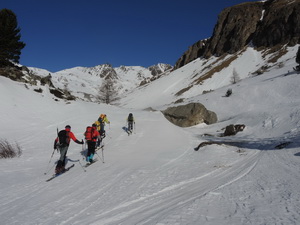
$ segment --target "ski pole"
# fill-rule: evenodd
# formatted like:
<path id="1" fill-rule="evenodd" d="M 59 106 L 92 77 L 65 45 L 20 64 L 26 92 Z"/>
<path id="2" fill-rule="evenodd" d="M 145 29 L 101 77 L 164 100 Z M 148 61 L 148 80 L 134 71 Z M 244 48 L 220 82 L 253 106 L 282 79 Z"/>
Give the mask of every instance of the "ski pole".
<path id="1" fill-rule="evenodd" d="M 86 141 L 82 146 L 82 157 L 84 161 L 84 155 L 85 149 L 84 145 L 86 145 Z"/>
<path id="2" fill-rule="evenodd" d="M 104 161 L 100 155 L 95 151 L 95 152 L 99 158 L 100 158 L 103 163 L 104 163 Z"/>
<path id="3" fill-rule="evenodd" d="M 103 154 L 104 150 L 104 146 L 102 149 L 102 154 L 103 162 L 104 164 L 104 152 Z"/>
<path id="4" fill-rule="evenodd" d="M 57 148 L 54 148 L 53 152 L 52 153 L 49 161 L 47 167 L 47 172 L 43 173 L 46 175 L 53 167 L 53 166 L 48 170 L 49 165 L 53 156 L 55 151 Z M 57 128 L 57 138 L 58 136 L 58 126 Z"/>
<path id="5" fill-rule="evenodd" d="M 82 150 L 81 154 L 83 158 L 84 161 L 84 153 L 85 149 L 84 145 L 86 145 L 86 141 L 82 146 Z M 84 171 L 85 173 L 86 171 L 82 165 L 79 159 L 78 161 L 81 167 Z"/>
<path id="6" fill-rule="evenodd" d="M 108 134 L 106 132 L 106 136 L 107 136 L 111 139 L 113 138 Z"/>
<path id="7" fill-rule="evenodd" d="M 84 172 L 86 172 L 86 171 L 82 165 L 79 159 L 78 161 L 79 163 Z"/>
<path id="8" fill-rule="evenodd" d="M 50 163 L 56 149 L 57 148 L 55 148 L 52 153 L 49 161 L 47 167 L 46 171 L 48 172 L 45 172 L 44 175 L 46 175 L 50 170 L 51 169 L 53 168 L 50 168 L 49 171 L 48 168 Z"/>
<path id="9" fill-rule="evenodd" d="M 55 165 L 54 163 L 51 168 L 47 170 L 48 171 L 43 174 L 46 175 L 47 175 L 49 171 L 53 169 Z"/>

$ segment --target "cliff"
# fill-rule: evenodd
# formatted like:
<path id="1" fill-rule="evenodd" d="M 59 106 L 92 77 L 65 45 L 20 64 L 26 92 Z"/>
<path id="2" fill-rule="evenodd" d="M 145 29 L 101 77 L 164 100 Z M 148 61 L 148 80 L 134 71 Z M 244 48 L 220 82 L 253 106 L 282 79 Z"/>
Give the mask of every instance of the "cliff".
<path id="1" fill-rule="evenodd" d="M 208 58 L 213 55 L 220 56 L 227 53 L 232 54 L 242 49 L 246 46 L 250 44 L 257 48 L 269 48 L 278 45 L 288 45 L 293 46 L 300 43 L 300 0 L 271 0 L 263 2 L 248 2 L 226 8 L 219 14 L 217 24 L 215 25 L 212 37 L 206 40 L 201 40 L 189 47 L 189 48 L 177 61 L 174 67 L 176 69 L 200 57 Z"/>

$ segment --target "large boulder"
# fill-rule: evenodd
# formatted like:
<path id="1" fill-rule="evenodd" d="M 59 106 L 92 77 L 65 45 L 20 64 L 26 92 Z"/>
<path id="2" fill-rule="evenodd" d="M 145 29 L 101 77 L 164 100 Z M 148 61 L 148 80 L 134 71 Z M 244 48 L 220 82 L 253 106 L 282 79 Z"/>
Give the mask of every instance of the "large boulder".
<path id="1" fill-rule="evenodd" d="M 187 127 L 196 125 L 201 123 L 212 124 L 217 122 L 217 117 L 216 113 L 213 112 L 206 109 L 204 105 L 200 103 L 190 103 L 190 104 L 178 106 L 176 107 L 170 107 L 163 111 L 162 112 L 167 119 L 172 123 L 178 126 L 183 127 Z"/>

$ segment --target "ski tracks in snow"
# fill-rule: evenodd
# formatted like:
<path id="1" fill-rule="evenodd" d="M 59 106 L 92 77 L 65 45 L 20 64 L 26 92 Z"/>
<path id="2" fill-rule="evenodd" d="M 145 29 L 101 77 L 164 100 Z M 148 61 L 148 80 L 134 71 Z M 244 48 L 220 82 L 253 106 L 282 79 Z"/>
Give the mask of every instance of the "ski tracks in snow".
<path id="1" fill-rule="evenodd" d="M 148 181 L 139 176 L 139 179 L 143 182 L 147 183 L 140 185 L 139 194 L 133 194 L 134 198 L 128 199 L 113 207 L 109 208 L 103 212 L 99 213 L 88 222 L 91 224 L 169 224 L 185 224 L 185 219 L 189 220 L 192 218 L 183 218 L 179 216 L 181 211 L 187 209 L 193 203 L 200 200 L 209 193 L 225 187 L 242 178 L 255 168 L 258 161 L 261 156 L 262 152 L 254 152 L 252 153 L 228 167 L 213 168 L 209 173 L 199 173 L 200 175 L 179 181 L 175 184 L 171 185 L 165 184 L 163 188 L 162 182 L 166 180 L 166 176 L 172 176 L 166 171 L 175 171 L 175 165 L 178 166 L 178 162 L 174 164 L 163 165 L 163 170 L 157 169 L 157 172 L 160 171 L 160 175 L 155 175 L 155 173 L 151 176 L 147 173 L 147 177 L 153 177 L 149 180 Z M 166 170 L 165 174 L 161 172 Z M 171 175 L 176 177 L 176 174 Z M 149 188 L 150 184 L 153 187 Z M 182 160 L 183 155 L 180 160 Z M 154 192 L 149 192 L 150 190 Z"/>

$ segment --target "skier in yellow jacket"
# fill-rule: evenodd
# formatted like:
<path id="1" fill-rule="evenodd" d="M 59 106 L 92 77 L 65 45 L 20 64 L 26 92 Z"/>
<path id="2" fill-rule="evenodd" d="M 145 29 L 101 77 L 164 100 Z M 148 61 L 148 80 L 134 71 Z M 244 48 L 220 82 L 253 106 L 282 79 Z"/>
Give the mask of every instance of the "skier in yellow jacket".
<path id="1" fill-rule="evenodd" d="M 104 126 L 105 128 L 105 123 L 110 124 L 110 121 L 108 119 L 106 114 L 101 114 L 98 119 L 98 121 L 100 124 L 100 133 L 103 138 L 105 137 L 105 131 Z"/>

